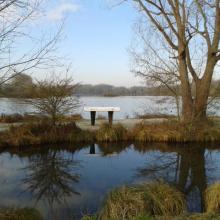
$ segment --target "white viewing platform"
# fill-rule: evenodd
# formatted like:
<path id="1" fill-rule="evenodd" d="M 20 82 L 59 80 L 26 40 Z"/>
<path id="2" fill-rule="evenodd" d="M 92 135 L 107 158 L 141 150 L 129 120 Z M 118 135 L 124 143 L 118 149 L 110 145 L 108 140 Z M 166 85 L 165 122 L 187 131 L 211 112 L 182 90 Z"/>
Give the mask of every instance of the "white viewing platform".
<path id="1" fill-rule="evenodd" d="M 113 114 L 114 112 L 118 112 L 120 111 L 120 107 L 84 107 L 84 111 L 90 112 L 91 118 L 91 125 L 94 126 L 95 124 L 95 120 L 96 112 L 108 112 L 109 125 L 110 124 L 112 124 L 113 118 Z"/>

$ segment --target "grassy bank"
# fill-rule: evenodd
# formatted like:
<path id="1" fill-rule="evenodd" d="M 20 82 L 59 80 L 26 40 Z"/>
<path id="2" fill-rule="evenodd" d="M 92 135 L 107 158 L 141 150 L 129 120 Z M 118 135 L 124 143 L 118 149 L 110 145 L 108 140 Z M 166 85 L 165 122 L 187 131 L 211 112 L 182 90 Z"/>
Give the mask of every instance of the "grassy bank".
<path id="1" fill-rule="evenodd" d="M 18 126 L 15 127 L 11 126 L 9 130 L 0 133 L 0 146 L 3 147 L 11 146 L 14 147 L 26 146 L 35 145 L 47 144 L 64 143 L 64 142 L 71 143 L 76 143 L 93 142 L 93 135 L 91 132 L 82 130 L 77 127 L 74 122 L 72 123 L 64 124 L 60 124 L 53 126 L 48 123 L 32 123 L 24 124 L 18 127 Z"/>
<path id="2" fill-rule="evenodd" d="M 195 127 L 189 124 L 185 124 L 178 122 L 175 120 L 171 120 L 164 122 L 155 124 L 155 123 L 148 124 L 146 123 L 141 123 L 137 124 L 131 129 L 127 129 L 120 124 L 118 124 L 111 126 L 107 124 L 102 125 L 96 134 L 96 140 L 102 142 L 111 142 L 124 141 L 147 142 L 168 142 L 172 143 L 172 142 L 176 143 L 195 142 L 209 142 L 220 141 L 220 126 L 210 121 L 205 124 L 197 124 Z"/>
<path id="3" fill-rule="evenodd" d="M 109 193 L 99 213 L 95 216 L 85 216 L 82 220 L 212 220 L 216 220 L 220 219 L 220 183 L 216 183 L 212 185 L 204 192 L 205 196 L 205 213 L 187 213 L 186 208 L 186 203 L 185 198 L 182 193 L 172 186 L 162 182 L 155 182 L 151 183 L 133 186 L 125 186 L 115 189 Z"/>
<path id="4" fill-rule="evenodd" d="M 45 116 L 41 115 L 31 114 L 10 114 L 12 115 L 1 114 L 0 117 L 0 123 L 17 123 L 21 122 L 25 123 L 42 122 L 49 121 L 49 118 Z M 81 118 L 83 117 L 79 114 L 73 114 L 75 115 L 71 115 L 59 117 L 59 122 L 72 122 L 83 119 Z"/>
<path id="5" fill-rule="evenodd" d="M 50 144 L 66 142 L 69 143 L 77 143 L 106 142 L 104 143 L 113 142 L 139 142 L 143 143 L 154 142 L 182 143 L 191 142 L 214 142 L 220 141 L 220 126 L 210 121 L 205 124 L 198 124 L 195 126 L 183 124 L 173 120 L 168 121 L 155 124 L 140 123 L 131 128 L 126 128 L 121 124 L 115 124 L 111 126 L 108 124 L 102 124 L 98 130 L 83 130 L 76 126 L 75 122 L 70 120 L 68 122 L 62 121 L 55 125 L 55 126 L 45 120 L 43 121 L 39 120 L 39 121 L 28 122 L 18 126 L 11 126 L 9 130 L 0 133 L 0 147 L 15 146 L 15 147 L 31 145 Z"/>

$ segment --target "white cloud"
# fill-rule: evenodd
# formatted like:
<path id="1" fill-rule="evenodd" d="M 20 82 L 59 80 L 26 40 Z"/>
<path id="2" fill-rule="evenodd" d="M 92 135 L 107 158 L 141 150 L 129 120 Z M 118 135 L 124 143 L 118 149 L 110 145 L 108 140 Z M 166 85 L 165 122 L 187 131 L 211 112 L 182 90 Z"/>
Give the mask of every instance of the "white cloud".
<path id="1" fill-rule="evenodd" d="M 62 3 L 55 8 L 50 11 L 47 12 L 47 19 L 51 21 L 56 21 L 60 20 L 64 17 L 66 13 L 73 13 L 79 11 L 80 7 L 78 4 L 72 3 Z"/>

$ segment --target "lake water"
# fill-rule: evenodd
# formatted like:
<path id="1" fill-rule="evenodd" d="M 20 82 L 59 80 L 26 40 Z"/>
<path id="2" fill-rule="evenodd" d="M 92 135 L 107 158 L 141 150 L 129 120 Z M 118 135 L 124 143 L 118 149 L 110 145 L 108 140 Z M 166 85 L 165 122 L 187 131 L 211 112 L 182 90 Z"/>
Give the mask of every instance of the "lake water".
<path id="1" fill-rule="evenodd" d="M 84 214 L 91 214 L 96 212 L 100 207 L 107 193 L 115 187 L 125 184 L 134 184 L 159 180 L 163 180 L 175 186 L 185 193 L 188 204 L 188 211 L 199 212 L 203 209 L 203 196 L 204 191 L 208 185 L 216 181 L 220 180 L 220 145 L 183 145 L 151 144 L 125 144 L 104 144 L 100 145 L 94 144 L 82 146 L 69 146 L 65 145 L 53 146 L 44 146 L 39 149 L 35 148 L 26 150 L 24 149 L 20 152 L 7 151 L 0 154 L 0 206 L 27 207 L 33 207 L 39 210 L 46 220 L 53 219 L 79 219 Z"/>
<path id="2" fill-rule="evenodd" d="M 144 113 L 153 114 L 161 114 L 176 115 L 176 109 L 175 100 L 173 97 L 157 96 L 123 96 L 119 97 L 81 97 L 80 101 L 82 105 L 77 111 L 78 113 L 82 114 L 83 117 L 88 119 L 90 116 L 88 112 L 84 112 L 83 109 L 84 106 L 102 106 L 100 107 L 111 106 L 120 107 L 121 111 L 114 114 L 115 119 L 133 118 L 137 113 L 140 114 Z M 11 114 L 18 113 L 22 114 L 35 112 L 35 110 L 30 106 L 26 104 L 22 104 L 21 100 L 14 99 L 0 98 L 0 114 Z M 209 107 L 209 114 L 214 114 L 220 116 L 220 109 L 219 107 L 220 99 L 216 99 Z M 99 113 L 98 115 L 108 116 L 106 113 Z"/>

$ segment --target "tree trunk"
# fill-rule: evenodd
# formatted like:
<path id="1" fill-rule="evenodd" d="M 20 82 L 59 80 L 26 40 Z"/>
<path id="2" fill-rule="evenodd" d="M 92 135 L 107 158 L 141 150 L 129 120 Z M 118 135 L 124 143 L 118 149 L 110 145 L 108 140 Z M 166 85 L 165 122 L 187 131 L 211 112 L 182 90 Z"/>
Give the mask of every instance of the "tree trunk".
<path id="1" fill-rule="evenodd" d="M 195 81 L 196 91 L 194 105 L 193 120 L 198 122 L 199 121 L 206 121 L 207 119 L 207 111 L 208 101 L 211 83 L 214 70 L 215 62 L 214 60 L 210 60 L 207 65 L 204 76 L 196 82 Z"/>
<path id="2" fill-rule="evenodd" d="M 196 121 L 206 121 L 207 119 L 207 113 L 206 115 L 208 101 L 209 91 L 210 84 L 209 86 L 208 83 L 203 80 L 199 80 L 196 84 L 196 94 L 194 104 L 193 120 Z"/>
<path id="3" fill-rule="evenodd" d="M 179 69 L 181 85 L 182 104 L 182 118 L 184 122 L 188 122 L 192 121 L 193 113 L 193 101 L 192 96 L 190 83 L 189 82 L 188 73 L 186 61 L 186 56 L 184 47 L 182 46 L 183 49 L 180 49 L 179 52 L 179 60 L 178 58 L 179 64 Z"/>

